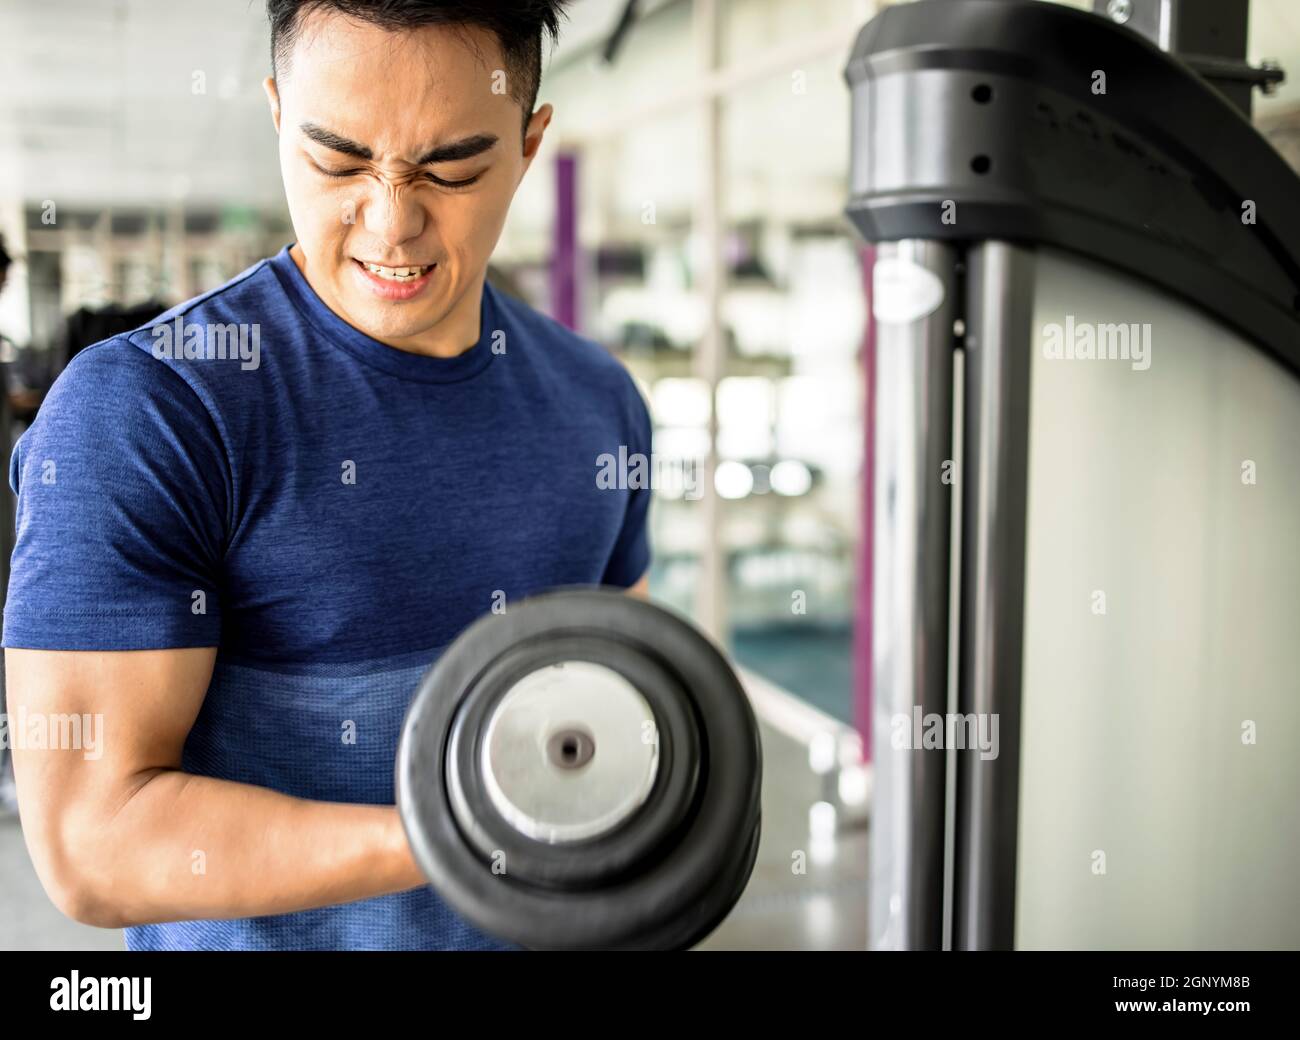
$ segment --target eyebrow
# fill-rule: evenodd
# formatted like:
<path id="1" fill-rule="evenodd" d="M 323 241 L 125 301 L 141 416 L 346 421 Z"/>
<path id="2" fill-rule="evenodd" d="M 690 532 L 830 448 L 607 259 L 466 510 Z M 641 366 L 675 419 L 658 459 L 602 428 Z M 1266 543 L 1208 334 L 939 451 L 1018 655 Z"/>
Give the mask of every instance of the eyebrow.
<path id="1" fill-rule="evenodd" d="M 471 158 L 491 149 L 499 139 L 493 134 L 477 134 L 469 137 L 432 148 L 419 158 L 414 165 L 424 165 L 458 161 Z M 306 121 L 298 127 L 304 135 L 326 148 L 362 159 L 371 160 L 375 157 L 370 149 L 330 130 Z"/>

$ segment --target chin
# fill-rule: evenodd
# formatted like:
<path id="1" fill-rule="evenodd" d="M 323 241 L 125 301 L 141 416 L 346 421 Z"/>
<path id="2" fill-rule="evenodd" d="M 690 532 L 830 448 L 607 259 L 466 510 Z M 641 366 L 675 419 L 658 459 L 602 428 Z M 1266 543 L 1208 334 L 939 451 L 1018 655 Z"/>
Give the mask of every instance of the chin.
<path id="1" fill-rule="evenodd" d="M 422 308 L 419 313 L 405 311 L 400 314 L 393 313 L 394 307 L 367 301 L 356 313 L 361 320 L 362 329 L 373 338 L 384 340 L 392 339 L 400 340 L 413 338 L 433 327 L 444 317 L 444 313 L 431 308 Z"/>

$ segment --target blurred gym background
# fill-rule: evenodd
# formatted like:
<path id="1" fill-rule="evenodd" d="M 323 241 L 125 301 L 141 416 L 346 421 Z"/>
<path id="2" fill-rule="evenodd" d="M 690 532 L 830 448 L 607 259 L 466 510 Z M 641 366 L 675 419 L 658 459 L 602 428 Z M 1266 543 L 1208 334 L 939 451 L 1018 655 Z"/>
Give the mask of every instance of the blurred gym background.
<path id="1" fill-rule="evenodd" d="M 862 751 L 861 574 L 865 383 L 860 358 L 869 310 L 861 246 L 842 213 L 848 192 L 849 102 L 842 71 L 856 32 L 881 5 L 859 0 L 576 0 L 558 46 L 547 59 L 540 97 L 557 111 L 542 152 L 521 188 L 493 262 L 493 280 L 623 357 L 652 405 L 660 479 L 653 514 L 652 596 L 693 616 L 745 669 L 765 735 L 764 851 L 749 890 L 732 917 L 705 946 L 784 948 L 866 947 L 865 811 L 871 776 Z M 50 382 L 78 349 L 223 282 L 294 239 L 281 192 L 274 133 L 260 84 L 268 69 L 268 29 L 258 0 L 50 0 L 0 0 L 0 232 L 13 259 L 0 299 L 7 424 L 15 439 L 34 415 Z M 121 948 L 120 934 L 83 928 L 61 918 L 36 885 L 15 818 L 0 820 L 0 948 Z M 1254 0 L 1249 57 L 1300 71 L 1300 7 L 1291 0 Z M 1255 119 L 1293 162 L 1300 161 L 1300 75 L 1269 96 L 1256 98 Z M 808 853 L 807 874 L 791 872 L 792 849 Z M 700 482 L 712 452 L 716 479 Z"/>

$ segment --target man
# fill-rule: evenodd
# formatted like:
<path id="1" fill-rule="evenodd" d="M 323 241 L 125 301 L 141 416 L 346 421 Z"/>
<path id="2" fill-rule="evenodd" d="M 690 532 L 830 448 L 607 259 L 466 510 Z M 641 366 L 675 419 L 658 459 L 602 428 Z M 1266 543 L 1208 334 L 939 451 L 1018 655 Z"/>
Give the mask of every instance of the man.
<path id="1" fill-rule="evenodd" d="M 553 111 L 534 107 L 543 35 L 554 35 L 563 0 L 390 0 L 386 3 L 268 0 L 274 63 L 266 85 L 297 244 L 224 285 L 161 316 L 153 325 L 82 351 L 62 375 L 17 451 L 10 477 L 19 495 L 18 539 L 4 633 L 11 698 L 29 719 L 77 714 L 91 733 L 102 714 L 100 752 L 19 750 L 16 769 L 27 840 L 42 882 L 63 911 L 93 925 L 126 927 L 129 948 L 483 948 L 498 945 L 459 918 L 423 884 L 393 805 L 394 753 L 405 708 L 430 661 L 475 618 L 550 587 L 578 584 L 645 585 L 647 492 L 596 488 L 596 457 L 619 448 L 649 454 L 650 418 L 629 374 L 611 355 L 484 285 L 484 272 L 515 191 L 537 152 Z"/>

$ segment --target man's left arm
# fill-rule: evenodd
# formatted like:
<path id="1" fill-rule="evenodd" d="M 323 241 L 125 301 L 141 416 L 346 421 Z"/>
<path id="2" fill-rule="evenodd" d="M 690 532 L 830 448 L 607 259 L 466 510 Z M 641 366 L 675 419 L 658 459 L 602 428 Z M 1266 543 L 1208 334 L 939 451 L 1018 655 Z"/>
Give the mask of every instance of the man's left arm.
<path id="1" fill-rule="evenodd" d="M 651 554 L 650 550 L 648 517 L 652 488 L 648 478 L 645 484 L 629 488 L 627 503 L 620 531 L 602 576 L 601 584 L 621 587 L 632 595 L 646 599 L 648 592 L 648 577 Z M 627 425 L 623 433 L 629 458 L 644 458 L 643 473 L 653 474 L 652 440 L 653 425 L 647 404 L 630 373 L 625 370 L 622 391 L 625 395 Z"/>

